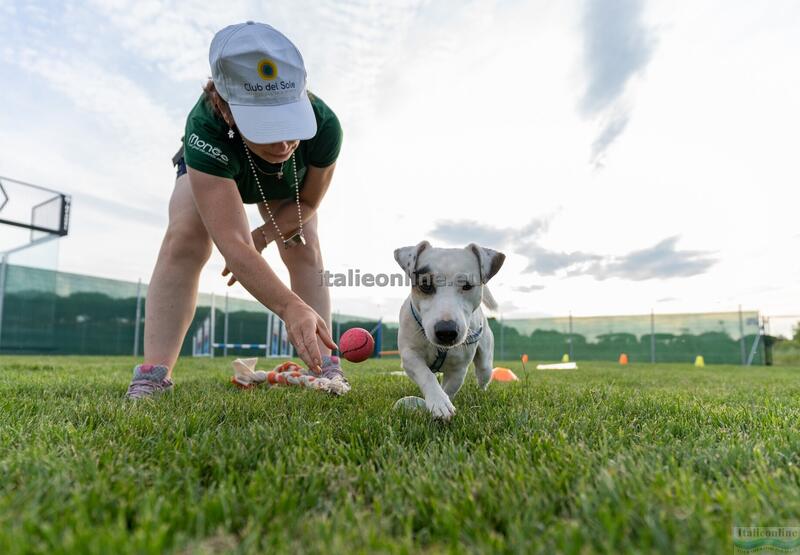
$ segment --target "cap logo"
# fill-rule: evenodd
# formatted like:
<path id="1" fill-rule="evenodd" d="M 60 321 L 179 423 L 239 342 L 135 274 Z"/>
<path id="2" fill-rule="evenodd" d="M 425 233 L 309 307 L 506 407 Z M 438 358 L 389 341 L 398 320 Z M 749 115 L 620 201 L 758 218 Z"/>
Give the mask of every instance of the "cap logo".
<path id="1" fill-rule="evenodd" d="M 264 80 L 271 81 L 277 77 L 278 73 L 277 67 L 275 63 L 271 60 L 264 58 L 258 62 L 258 67 L 257 67 L 259 76 Z"/>

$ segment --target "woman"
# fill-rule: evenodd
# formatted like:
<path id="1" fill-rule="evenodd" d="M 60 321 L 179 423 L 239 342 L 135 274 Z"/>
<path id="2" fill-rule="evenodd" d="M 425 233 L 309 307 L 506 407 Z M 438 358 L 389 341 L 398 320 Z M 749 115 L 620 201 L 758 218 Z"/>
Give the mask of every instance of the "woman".
<path id="1" fill-rule="evenodd" d="M 141 398 L 173 388 L 172 370 L 194 313 L 200 272 L 210 255 L 213 241 L 227 261 L 223 275 L 231 274 L 257 299 L 284 320 L 288 335 L 300 358 L 315 372 L 340 373 L 338 358 L 329 355 L 335 346 L 330 335 L 330 299 L 327 289 L 319 285 L 319 274 L 323 267 L 318 238 L 316 211 L 331 181 L 342 140 L 341 128 L 335 114 L 318 98 L 306 92 L 306 74 L 301 54 L 288 38 L 268 25 L 250 22 L 227 27 L 215 35 L 210 48 L 211 79 L 187 119 L 183 147 L 174 160 L 179 170 L 169 207 L 169 222 L 148 290 L 144 342 L 144 363 L 137 366 L 126 397 Z M 291 291 L 282 283 L 259 253 L 274 240 L 291 277 Z M 250 232 L 243 203 L 257 203 L 266 224 Z"/>

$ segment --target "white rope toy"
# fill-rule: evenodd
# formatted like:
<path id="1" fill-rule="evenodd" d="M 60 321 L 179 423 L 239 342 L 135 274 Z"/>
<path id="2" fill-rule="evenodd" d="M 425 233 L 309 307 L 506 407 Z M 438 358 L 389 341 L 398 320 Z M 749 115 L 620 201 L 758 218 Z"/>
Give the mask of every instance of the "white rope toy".
<path id="1" fill-rule="evenodd" d="M 333 376 L 317 375 L 302 367 L 290 361 L 279 364 L 272 371 L 267 372 L 255 369 L 258 358 L 235 359 L 232 364 L 234 371 L 234 375 L 231 379 L 231 383 L 243 389 L 251 389 L 265 382 L 275 386 L 281 385 L 302 387 L 332 393 L 340 396 L 350 391 L 350 387 L 340 370 Z"/>

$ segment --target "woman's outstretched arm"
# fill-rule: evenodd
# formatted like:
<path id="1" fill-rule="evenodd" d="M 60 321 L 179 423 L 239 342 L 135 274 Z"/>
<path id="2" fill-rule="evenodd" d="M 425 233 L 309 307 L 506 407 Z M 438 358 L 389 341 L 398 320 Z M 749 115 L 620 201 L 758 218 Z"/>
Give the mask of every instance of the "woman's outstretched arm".
<path id="1" fill-rule="evenodd" d="M 188 172 L 194 199 L 203 222 L 213 241 L 224 257 L 227 265 L 242 284 L 258 301 L 274 312 L 285 322 L 289 338 L 303 361 L 313 370 L 320 371 L 321 356 L 316 339 L 318 335 L 331 349 L 336 348 L 323 319 L 294 293 L 283 284 L 254 246 L 245 211 L 235 183 L 232 179 L 218 177 L 189 168 Z"/>

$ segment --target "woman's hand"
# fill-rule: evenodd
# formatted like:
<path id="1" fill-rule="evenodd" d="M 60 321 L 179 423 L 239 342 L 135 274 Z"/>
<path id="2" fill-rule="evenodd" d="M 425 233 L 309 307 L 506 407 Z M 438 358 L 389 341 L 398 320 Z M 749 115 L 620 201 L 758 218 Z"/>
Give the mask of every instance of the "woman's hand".
<path id="1" fill-rule="evenodd" d="M 286 325 L 289 341 L 294 345 L 298 355 L 305 363 L 310 370 L 318 374 L 321 372 L 321 356 L 317 340 L 318 336 L 326 346 L 332 349 L 338 349 L 331 337 L 324 320 L 309 306 L 298 298 L 297 302 L 288 305 L 281 316 Z"/>
<path id="2" fill-rule="evenodd" d="M 258 227 L 251 232 L 253 243 L 256 250 L 260 253 L 266 248 L 267 242 L 261 227 Z M 221 275 L 224 277 L 232 273 L 226 263 Z M 231 286 L 237 282 L 236 276 L 232 275 L 226 285 Z"/>
<path id="3" fill-rule="evenodd" d="M 294 345 L 298 355 L 313 372 L 321 373 L 321 357 L 317 340 L 318 336 L 326 346 L 332 349 L 338 348 L 331 338 L 330 333 L 324 320 L 307 304 L 297 298 L 297 301 L 287 306 L 280 318 L 285 322 L 289 340 Z M 255 241 L 256 235 L 261 236 L 260 229 L 255 229 L 252 234 Z M 227 264 L 223 271 L 223 277 L 231 273 Z M 236 278 L 232 275 L 227 285 L 232 285 L 236 282 Z M 256 249 L 260 252 L 264 247 L 259 247 L 259 243 L 254 241 L 256 245 Z M 265 244 L 262 236 L 261 245 Z"/>

